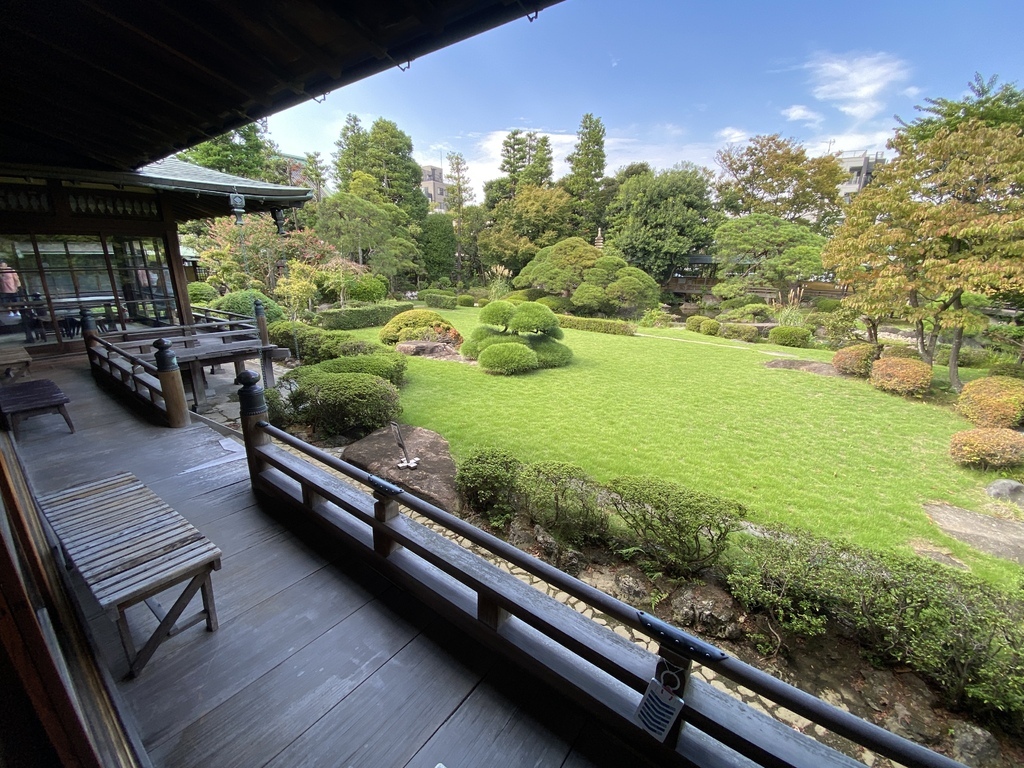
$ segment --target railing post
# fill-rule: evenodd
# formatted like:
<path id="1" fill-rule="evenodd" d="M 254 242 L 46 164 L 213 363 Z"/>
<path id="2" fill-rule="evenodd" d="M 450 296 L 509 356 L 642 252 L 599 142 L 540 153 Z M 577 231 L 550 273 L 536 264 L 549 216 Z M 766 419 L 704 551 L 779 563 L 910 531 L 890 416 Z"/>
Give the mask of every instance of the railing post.
<path id="1" fill-rule="evenodd" d="M 273 367 L 272 359 L 267 353 L 266 347 L 270 345 L 265 308 L 261 300 L 257 299 L 254 302 L 254 314 L 260 337 L 262 347 L 260 355 L 261 365 L 265 386 L 270 387 L 275 387 L 275 378 Z"/>
<path id="2" fill-rule="evenodd" d="M 264 390 L 258 383 L 261 377 L 254 371 L 244 370 L 235 378 L 235 383 L 243 386 L 239 389 L 240 419 L 252 487 L 257 486 L 257 480 L 263 469 L 264 463 L 258 456 L 257 449 L 272 442 L 270 436 L 256 425 L 267 420 L 268 409 L 264 395 Z"/>
<path id="3" fill-rule="evenodd" d="M 81 321 L 82 337 L 85 349 L 90 359 L 91 364 L 92 358 L 90 351 L 99 335 L 95 320 L 87 307 L 80 310 Z"/>
<path id="4" fill-rule="evenodd" d="M 398 516 L 399 512 L 399 503 L 378 491 L 374 491 L 374 516 L 376 520 L 383 522 L 389 521 Z M 373 533 L 373 544 L 375 552 L 379 555 L 386 557 L 400 546 L 392 538 L 385 533 L 375 529 Z"/>
<path id="5" fill-rule="evenodd" d="M 479 592 L 477 594 L 477 619 L 483 624 L 493 630 L 498 630 L 503 622 L 508 618 L 509 614 L 506 610 L 501 607 L 489 596 Z"/>
<path id="6" fill-rule="evenodd" d="M 188 408 L 180 369 L 170 341 L 165 338 L 159 338 L 152 345 L 157 349 L 155 356 L 159 379 L 161 384 L 161 391 L 170 428 L 183 428 L 189 426 L 191 420 Z"/>

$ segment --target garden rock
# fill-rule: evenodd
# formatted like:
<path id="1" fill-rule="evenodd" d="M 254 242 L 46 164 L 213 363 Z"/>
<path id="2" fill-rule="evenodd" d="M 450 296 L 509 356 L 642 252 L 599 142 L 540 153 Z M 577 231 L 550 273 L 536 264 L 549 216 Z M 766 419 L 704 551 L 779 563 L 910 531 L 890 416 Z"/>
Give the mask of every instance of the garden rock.
<path id="1" fill-rule="evenodd" d="M 1005 500 L 1016 504 L 1024 508 L 1024 484 L 1010 479 L 999 479 L 987 486 L 986 491 L 990 497 L 1000 500 Z"/>
<path id="2" fill-rule="evenodd" d="M 974 724 L 958 720 L 951 720 L 950 727 L 953 737 L 953 756 L 956 760 L 977 768 L 992 768 L 1002 764 L 1000 745 L 993 735 L 988 731 Z"/>
<path id="3" fill-rule="evenodd" d="M 396 465 L 404 458 L 389 425 L 343 448 L 342 458 L 372 474 L 379 476 L 407 490 L 422 499 L 453 513 L 457 509 L 458 497 L 455 486 L 456 465 L 451 456 L 448 442 L 435 432 L 416 427 L 403 427 L 402 434 L 409 456 L 421 459 L 415 469 L 400 468 Z"/>
<path id="4" fill-rule="evenodd" d="M 458 351 L 449 344 L 432 341 L 405 341 L 397 344 L 395 348 L 397 351 L 408 356 L 418 356 L 442 359 L 457 359 L 459 355 Z"/>
<path id="5" fill-rule="evenodd" d="M 672 611 L 672 622 L 682 626 L 694 628 L 703 635 L 721 639 L 737 640 L 743 635 L 739 624 L 741 612 L 732 597 L 722 588 L 712 585 L 696 585 L 679 590 L 674 595 L 671 603 Z"/>
<path id="6" fill-rule="evenodd" d="M 631 603 L 642 600 L 647 596 L 648 592 L 647 587 L 641 579 L 631 574 L 623 572 L 616 574 L 614 580 L 616 596 L 624 602 Z"/>

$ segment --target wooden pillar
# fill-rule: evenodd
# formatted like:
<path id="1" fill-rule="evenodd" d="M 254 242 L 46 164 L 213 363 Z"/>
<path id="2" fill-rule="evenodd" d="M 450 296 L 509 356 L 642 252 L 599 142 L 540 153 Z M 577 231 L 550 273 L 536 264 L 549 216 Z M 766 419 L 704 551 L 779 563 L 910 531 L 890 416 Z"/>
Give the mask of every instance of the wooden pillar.
<path id="1" fill-rule="evenodd" d="M 94 341 L 99 335 L 95 319 L 88 308 L 84 308 L 80 310 L 82 337 L 87 353 Z"/>
<path id="2" fill-rule="evenodd" d="M 191 421 L 184 390 L 180 369 L 170 341 L 164 338 L 156 340 L 153 345 L 157 350 L 155 355 L 164 403 L 170 428 L 183 428 L 189 426 Z"/>
<path id="3" fill-rule="evenodd" d="M 263 388 L 258 384 L 260 377 L 256 372 L 245 370 L 236 377 L 236 383 L 243 386 L 239 391 L 240 419 L 252 486 L 256 487 L 258 478 L 264 466 L 256 451 L 261 446 L 271 444 L 271 437 L 256 425 L 267 420 L 268 409 L 265 400 Z"/>
<path id="4" fill-rule="evenodd" d="M 254 302 L 254 313 L 261 341 L 262 348 L 260 355 L 263 378 L 266 387 L 275 387 L 275 380 L 272 359 L 267 348 L 270 346 L 269 335 L 267 324 L 265 308 L 261 300 L 257 299 Z"/>

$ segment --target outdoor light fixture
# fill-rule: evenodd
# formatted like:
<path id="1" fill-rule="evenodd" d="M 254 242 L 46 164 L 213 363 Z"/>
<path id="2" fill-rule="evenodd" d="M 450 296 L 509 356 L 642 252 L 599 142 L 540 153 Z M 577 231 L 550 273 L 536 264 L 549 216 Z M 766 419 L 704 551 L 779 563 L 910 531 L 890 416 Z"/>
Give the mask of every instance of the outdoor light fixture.
<path id="1" fill-rule="evenodd" d="M 229 202 L 232 212 L 235 216 L 235 224 L 238 226 L 242 226 L 244 222 L 242 217 L 245 211 L 245 199 L 244 195 L 234 193 L 229 195 Z"/>
<path id="2" fill-rule="evenodd" d="M 287 234 L 284 228 L 285 220 L 283 210 L 280 208 L 272 208 L 271 213 L 274 221 L 277 227 L 277 235 L 284 236 Z"/>

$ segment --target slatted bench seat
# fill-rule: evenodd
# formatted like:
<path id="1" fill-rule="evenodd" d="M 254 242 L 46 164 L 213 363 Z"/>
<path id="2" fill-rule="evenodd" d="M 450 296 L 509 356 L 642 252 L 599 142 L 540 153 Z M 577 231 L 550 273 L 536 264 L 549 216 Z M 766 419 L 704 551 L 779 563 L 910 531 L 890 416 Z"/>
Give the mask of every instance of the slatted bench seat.
<path id="1" fill-rule="evenodd" d="M 129 666 L 129 676 L 138 675 L 162 641 L 205 619 L 209 632 L 218 628 L 211 578 L 212 571 L 221 569 L 221 550 L 131 474 L 127 472 L 41 497 L 40 506 L 62 546 L 66 559 L 80 574 L 102 608 L 116 621 Z M 145 600 L 161 623 L 137 653 L 126 617 L 126 609 Z M 162 591 L 187 581 L 186 586 L 171 608 L 165 612 L 152 598 Z M 202 592 L 203 610 L 182 621 L 177 621 L 197 590 Z"/>
<path id="2" fill-rule="evenodd" d="M 0 382 L 6 383 L 22 376 L 28 372 L 32 357 L 24 347 L 19 346 L 0 349 Z"/>
<path id="3" fill-rule="evenodd" d="M 18 426 L 21 420 L 30 416 L 45 413 L 60 413 L 73 434 L 75 430 L 65 406 L 70 400 L 53 381 L 45 379 L 12 383 L 0 388 L 0 414 L 5 428 L 9 428 L 18 437 Z"/>

